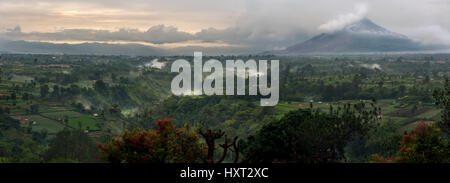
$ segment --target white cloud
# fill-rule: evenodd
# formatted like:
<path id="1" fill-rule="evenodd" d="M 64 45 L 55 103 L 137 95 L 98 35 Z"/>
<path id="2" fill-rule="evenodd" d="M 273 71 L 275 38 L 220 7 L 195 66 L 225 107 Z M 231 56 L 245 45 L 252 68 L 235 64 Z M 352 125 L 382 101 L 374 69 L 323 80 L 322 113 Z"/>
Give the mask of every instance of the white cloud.
<path id="1" fill-rule="evenodd" d="M 161 25 L 157 25 L 150 28 L 146 31 L 140 31 L 136 29 L 121 29 L 117 31 L 87 29 L 65 29 L 61 31 L 47 33 L 43 32 L 36 32 L 26 33 L 21 31 L 20 25 L 13 29 L 7 29 L 7 31 L 0 35 L 3 39 L 16 40 L 52 41 L 71 41 L 75 40 L 80 41 L 139 41 L 157 44 L 170 43 L 183 42 L 195 39 L 193 35 L 187 32 L 179 31 L 177 27 Z"/>
<path id="2" fill-rule="evenodd" d="M 340 15 L 324 24 L 320 25 L 318 29 L 321 31 L 330 32 L 336 31 L 341 29 L 345 27 L 345 26 L 360 20 L 364 18 L 367 15 L 368 11 L 368 5 L 366 4 L 358 4 L 356 5 L 355 6 L 354 11 L 349 13 L 343 14 Z"/>
<path id="3" fill-rule="evenodd" d="M 416 28 L 412 28 L 408 30 L 405 30 L 406 34 L 416 40 L 426 44 L 441 44 L 450 45 L 450 31 L 443 28 L 442 26 L 438 25 L 427 25 L 429 26 L 424 26 Z"/>
<path id="4" fill-rule="evenodd" d="M 93 0 L 89 1 L 71 0 L 62 1 L 58 0 L 0 0 L 0 36 L 7 39 L 61 40 L 116 41 L 120 40 L 129 41 L 140 41 L 157 44 L 164 43 L 175 43 L 194 40 L 199 40 L 207 42 L 221 42 L 256 47 L 260 50 L 279 49 L 301 42 L 323 31 L 333 31 L 343 27 L 366 16 L 381 26 L 398 33 L 403 33 L 422 42 L 449 42 L 450 18 L 448 0 L 378 0 L 374 1 L 360 0 L 276 0 L 196 0 L 192 1 L 178 0 L 165 1 L 159 0 Z M 22 28 L 17 30 L 5 30 L 18 25 Z"/>

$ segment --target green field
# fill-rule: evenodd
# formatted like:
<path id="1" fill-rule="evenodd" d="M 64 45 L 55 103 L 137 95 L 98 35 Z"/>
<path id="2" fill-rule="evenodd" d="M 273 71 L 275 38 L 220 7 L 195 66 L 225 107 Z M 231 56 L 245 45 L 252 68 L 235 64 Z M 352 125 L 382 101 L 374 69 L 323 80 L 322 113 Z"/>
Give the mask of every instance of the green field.
<path id="1" fill-rule="evenodd" d="M 62 119 L 67 116 L 69 119 L 72 118 L 77 118 L 81 116 L 82 114 L 79 113 L 74 111 L 60 111 L 56 112 L 53 112 L 41 113 L 42 115 L 52 119 L 56 119 L 60 118 Z"/>
<path id="2" fill-rule="evenodd" d="M 27 119 L 31 122 L 36 121 L 37 123 L 36 125 L 32 125 L 32 129 L 33 131 L 37 131 L 39 132 L 45 129 L 46 129 L 48 133 L 53 134 L 54 134 L 64 129 L 64 125 L 59 122 L 43 117 L 39 115 L 30 115 L 28 116 L 22 116 L 23 119 Z"/>
<path id="3" fill-rule="evenodd" d="M 69 119 L 68 124 L 69 127 L 78 129 L 80 127 L 79 122 L 81 125 L 81 129 L 86 130 L 86 129 L 93 130 L 100 130 L 96 124 L 97 119 L 88 115 L 82 114 L 78 112 L 72 111 L 56 111 L 58 112 L 53 112 L 41 113 L 41 115 L 51 119 L 57 120 L 57 121 L 61 120 L 61 121 L 67 117 Z"/>
<path id="4" fill-rule="evenodd" d="M 81 129 L 84 130 L 88 129 L 91 130 L 100 130 L 100 129 L 96 124 L 96 119 L 95 119 L 92 117 L 85 115 L 82 116 L 78 118 L 73 118 L 69 119 L 68 125 L 73 128 L 79 129 L 81 123 Z"/>

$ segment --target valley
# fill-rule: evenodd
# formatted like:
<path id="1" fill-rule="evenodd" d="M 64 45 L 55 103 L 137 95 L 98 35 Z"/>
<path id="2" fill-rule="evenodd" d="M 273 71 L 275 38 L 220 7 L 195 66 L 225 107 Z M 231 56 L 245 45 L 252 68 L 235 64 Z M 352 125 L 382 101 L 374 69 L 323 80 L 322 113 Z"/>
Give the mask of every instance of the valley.
<path id="1" fill-rule="evenodd" d="M 373 107 L 380 111 L 376 115 L 379 125 L 389 125 L 393 138 L 414 130 L 420 121 L 430 125 L 441 120 L 441 110 L 434 102 L 433 91 L 441 87 L 450 70 L 450 54 L 361 55 L 297 56 L 293 57 L 279 56 L 242 56 L 243 59 L 253 59 L 280 60 L 280 102 L 275 106 L 259 106 L 259 96 L 173 96 L 170 91 L 170 82 L 177 74 L 170 72 L 170 65 L 177 59 L 193 60 L 192 57 L 176 56 L 168 57 L 122 56 L 44 55 L 2 54 L 0 58 L 1 71 L 0 94 L 1 111 L 6 120 L 2 121 L 0 147 L 12 149 L 0 151 L 0 157 L 10 157 L 10 161 L 58 161 L 59 156 L 36 154 L 30 159 L 23 159 L 9 153 L 25 153 L 25 150 L 16 150 L 29 140 L 37 146 L 30 146 L 44 153 L 64 130 L 77 130 L 85 134 L 94 144 L 107 142 L 116 136 L 124 134 L 125 130 L 142 129 L 155 129 L 155 123 L 159 120 L 170 118 L 177 127 L 189 126 L 194 129 L 208 128 L 223 131 L 230 137 L 237 137 L 244 140 L 258 133 L 264 126 L 281 119 L 291 111 L 313 109 L 321 113 L 327 113 L 347 105 Z M 369 155 L 377 152 L 377 150 L 355 155 L 351 149 L 346 149 L 348 161 L 363 162 L 368 161 Z M 232 56 L 205 57 L 224 61 L 233 58 Z M 93 162 L 92 158 L 76 159 L 81 162 Z M 19 143 L 13 141 L 18 137 L 29 139 Z M 232 156 L 226 156 L 224 161 L 231 161 Z M 156 58 L 159 67 L 153 67 Z"/>

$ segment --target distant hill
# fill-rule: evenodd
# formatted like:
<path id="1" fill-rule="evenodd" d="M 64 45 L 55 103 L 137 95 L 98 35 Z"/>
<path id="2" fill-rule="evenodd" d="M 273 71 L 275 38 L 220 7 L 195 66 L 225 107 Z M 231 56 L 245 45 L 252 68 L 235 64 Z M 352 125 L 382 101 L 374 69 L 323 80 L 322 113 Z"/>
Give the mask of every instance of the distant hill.
<path id="1" fill-rule="evenodd" d="M 231 47 L 224 46 L 222 47 L 213 47 L 191 46 L 186 46 L 171 48 L 160 48 L 152 46 L 137 44 L 118 44 L 96 43 L 66 44 L 59 44 L 44 42 L 14 41 L 4 40 L 0 39 L 0 53 L 11 53 L 34 54 L 56 54 L 79 55 L 127 55 L 150 56 L 184 55 L 192 55 L 196 51 L 203 51 L 207 55 L 229 55 L 231 54 L 236 55 L 252 53 L 257 52 L 251 48 Z"/>
<path id="2" fill-rule="evenodd" d="M 379 52 L 393 52 L 416 51 L 432 50 L 438 48 L 437 46 L 425 46 L 419 43 L 413 41 L 404 35 L 390 31 L 372 22 L 371 20 L 364 18 L 364 19 L 346 26 L 342 29 L 331 33 L 323 33 L 312 38 L 304 42 L 289 47 L 283 50 L 271 51 L 265 52 L 262 54 L 289 55 L 313 54 L 322 53 L 356 53 Z"/>
<path id="3" fill-rule="evenodd" d="M 136 44 L 115 44 L 93 43 L 71 44 L 56 44 L 44 42 L 11 41 L 3 40 L 0 39 L 0 52 L 19 53 L 47 54 L 65 54 L 88 55 L 165 55 L 168 53 L 162 49 L 149 46 L 142 45 Z"/>

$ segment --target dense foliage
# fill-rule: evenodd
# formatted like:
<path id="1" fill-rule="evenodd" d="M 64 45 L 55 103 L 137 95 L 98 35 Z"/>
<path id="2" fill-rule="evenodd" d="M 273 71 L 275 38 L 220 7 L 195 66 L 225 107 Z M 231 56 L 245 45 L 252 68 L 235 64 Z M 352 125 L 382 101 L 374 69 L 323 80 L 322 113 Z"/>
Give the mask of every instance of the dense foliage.
<path id="1" fill-rule="evenodd" d="M 105 162 L 120 163 L 189 163 L 202 162 L 206 156 L 206 146 L 199 141 L 199 137 L 194 131 L 193 133 L 187 125 L 182 128 L 175 128 L 171 119 L 166 119 L 164 120 L 160 120 L 156 123 L 157 129 L 155 130 L 145 130 L 135 129 L 131 132 L 127 131 L 119 137 L 115 137 L 108 144 L 100 144 L 99 147 L 101 151 L 100 159 Z"/>
<path id="2" fill-rule="evenodd" d="M 446 163 L 450 162 L 450 147 L 447 139 L 441 136 L 441 130 L 434 125 L 428 125 L 424 122 L 420 122 L 412 133 L 403 135 L 403 137 L 398 150 L 396 156 L 388 158 L 387 159 L 377 154 L 373 154 L 371 162 L 384 163 L 390 162 L 407 163 Z"/>
<path id="3" fill-rule="evenodd" d="M 185 97 L 171 96 L 150 110 L 151 118 L 162 119 L 166 117 L 171 117 L 177 125 L 190 124 L 199 127 L 204 124 L 211 128 L 226 131 L 229 136 L 234 136 L 238 135 L 245 138 L 247 134 L 255 133 L 262 125 L 275 120 L 274 114 L 276 114 L 273 107 L 262 107 L 257 104 L 257 102 L 244 100 L 230 96 L 222 96 L 200 97 L 196 98 L 192 97 Z M 148 121 L 143 119 L 144 123 Z"/>
<path id="4" fill-rule="evenodd" d="M 413 134 L 404 135 L 401 143 L 398 157 L 396 159 L 397 162 L 416 163 L 429 163 L 450 162 L 450 148 L 447 140 L 440 136 L 440 129 L 433 126 L 427 125 L 422 122 L 418 124 Z"/>
<path id="5" fill-rule="evenodd" d="M 444 88 L 443 88 L 440 90 L 436 90 L 434 94 L 434 98 L 435 98 L 437 104 L 441 106 L 443 109 L 443 111 L 441 117 L 441 121 L 438 123 L 439 127 L 443 129 L 445 133 L 450 134 L 450 80 L 448 79 L 446 79 L 444 84 Z"/>
<path id="6" fill-rule="evenodd" d="M 45 152 L 44 157 L 46 161 L 53 162 L 95 162 L 95 156 L 97 155 L 98 151 L 94 142 L 82 131 L 78 130 L 73 130 L 65 129 L 58 133 L 55 138 L 51 141 L 49 145 L 49 149 Z"/>
<path id="7" fill-rule="evenodd" d="M 375 119 L 376 111 L 360 109 L 346 105 L 342 109 L 334 110 L 330 109 L 330 113 L 322 113 L 308 109 L 303 109 L 288 113 L 282 119 L 265 125 L 255 136 L 250 136 L 246 142 L 242 143 L 244 152 L 247 156 L 251 156 L 250 162 L 274 162 L 278 161 L 285 162 L 302 162 L 306 163 L 333 162 L 345 160 L 344 153 L 344 148 L 353 136 L 366 133 Z"/>
<path id="8" fill-rule="evenodd" d="M 386 157 L 392 157 L 396 155 L 398 150 L 399 144 L 401 140 L 402 136 L 398 131 L 400 126 L 392 121 L 377 121 L 367 132 L 366 134 L 362 135 L 358 135 L 353 138 L 349 143 L 345 149 L 346 151 L 346 156 L 350 162 L 367 162 L 371 159 L 373 154 L 377 154 Z"/>

